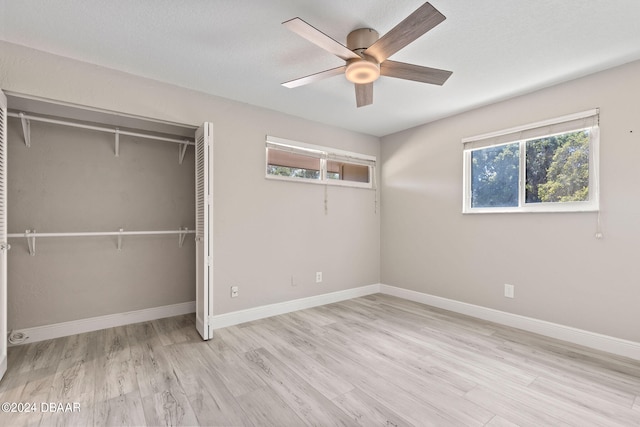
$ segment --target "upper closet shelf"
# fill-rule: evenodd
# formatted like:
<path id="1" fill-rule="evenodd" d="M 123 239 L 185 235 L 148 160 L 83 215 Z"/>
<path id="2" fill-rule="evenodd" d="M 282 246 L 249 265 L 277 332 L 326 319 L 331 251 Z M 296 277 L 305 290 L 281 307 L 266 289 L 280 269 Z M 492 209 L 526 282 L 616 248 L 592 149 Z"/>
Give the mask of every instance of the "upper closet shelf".
<path id="1" fill-rule="evenodd" d="M 114 134 L 114 156 L 120 156 L 120 136 L 123 135 L 175 143 L 179 144 L 178 161 L 182 164 L 188 146 L 195 145 L 194 139 L 196 126 L 154 119 L 118 112 L 36 97 L 19 93 L 5 92 L 8 102 L 9 109 L 8 116 L 20 118 L 26 147 L 31 147 L 31 121 L 36 121 Z"/>
<path id="2" fill-rule="evenodd" d="M 7 115 L 11 117 L 16 117 L 21 119 L 25 145 L 30 148 L 31 144 L 30 120 L 60 125 L 85 129 L 115 134 L 114 155 L 119 158 L 120 135 L 130 136 L 180 144 L 178 158 L 179 164 L 182 164 L 186 152 L 186 148 L 190 145 L 194 146 L 195 143 L 187 139 L 183 140 L 150 134 L 121 130 L 118 128 L 110 128 L 62 120 L 36 116 L 23 113 L 8 112 Z"/>

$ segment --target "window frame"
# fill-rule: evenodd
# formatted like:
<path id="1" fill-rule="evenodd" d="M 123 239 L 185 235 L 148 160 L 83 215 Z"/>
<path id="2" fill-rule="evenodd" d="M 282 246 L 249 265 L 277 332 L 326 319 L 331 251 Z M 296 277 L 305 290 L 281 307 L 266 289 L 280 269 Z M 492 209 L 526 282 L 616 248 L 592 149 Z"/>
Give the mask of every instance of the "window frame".
<path id="1" fill-rule="evenodd" d="M 271 180 L 297 182 L 326 185 L 372 189 L 376 189 L 376 170 L 377 160 L 374 156 L 310 144 L 267 135 L 265 146 L 265 178 Z M 304 155 L 307 152 L 314 157 L 319 157 L 320 161 L 320 174 L 319 179 L 274 175 L 268 173 L 269 163 L 269 149 L 277 149 L 281 147 L 287 151 L 296 152 Z M 347 163 L 367 166 L 369 170 L 369 182 L 363 182 L 333 179 L 327 178 L 327 163 L 329 160 L 334 161 L 338 160 Z"/>
<path id="2" fill-rule="evenodd" d="M 463 214 L 490 213 L 525 213 L 548 212 L 599 212 L 599 184 L 599 109 L 586 111 L 526 125 L 463 139 Z M 528 141 L 574 132 L 590 129 L 589 152 L 589 200 L 576 202 L 546 202 L 526 203 L 526 145 Z M 507 145 L 519 143 L 518 198 L 518 206 L 508 207 L 472 207 L 472 151 Z M 565 128 L 560 131 L 555 131 L 544 132 L 544 129 L 552 129 L 555 124 Z M 527 131 L 537 132 L 532 136 L 521 138 Z M 473 142 L 480 142 L 479 146 L 473 146 Z M 483 144 L 482 140 L 495 141 Z"/>

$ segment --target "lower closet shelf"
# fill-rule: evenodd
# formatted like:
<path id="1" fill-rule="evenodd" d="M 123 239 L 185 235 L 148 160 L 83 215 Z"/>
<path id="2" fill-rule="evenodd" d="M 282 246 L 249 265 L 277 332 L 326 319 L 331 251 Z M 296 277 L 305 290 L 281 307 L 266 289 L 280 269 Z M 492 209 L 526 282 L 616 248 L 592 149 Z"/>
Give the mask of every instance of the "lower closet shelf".
<path id="1" fill-rule="evenodd" d="M 125 231 L 122 229 L 112 232 L 75 232 L 53 233 L 40 233 L 35 230 L 27 230 L 23 233 L 11 233 L 6 236 L 9 238 L 26 238 L 28 245 L 30 255 L 35 256 L 35 239 L 42 237 L 85 237 L 108 236 L 114 236 L 118 237 L 118 243 L 117 248 L 119 252 L 122 248 L 122 236 L 147 235 L 156 235 L 177 234 L 179 237 L 178 245 L 182 248 L 186 234 L 195 234 L 195 230 L 190 230 L 186 227 L 175 230 L 143 231 Z"/>

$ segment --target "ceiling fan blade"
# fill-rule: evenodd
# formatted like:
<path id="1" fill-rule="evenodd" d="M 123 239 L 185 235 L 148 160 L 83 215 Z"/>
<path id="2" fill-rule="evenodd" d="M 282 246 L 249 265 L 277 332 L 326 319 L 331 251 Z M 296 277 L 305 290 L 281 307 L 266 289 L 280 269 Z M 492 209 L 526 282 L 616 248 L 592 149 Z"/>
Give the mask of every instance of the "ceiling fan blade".
<path id="1" fill-rule="evenodd" d="M 446 19 L 440 12 L 427 2 L 420 7 L 364 51 L 365 54 L 373 57 L 380 63 L 412 42 L 433 28 Z"/>
<path id="2" fill-rule="evenodd" d="M 299 18 L 293 18 L 293 19 L 283 22 L 282 25 L 323 49 L 339 57 L 344 60 L 361 58 L 360 56 L 324 33 Z"/>
<path id="3" fill-rule="evenodd" d="M 373 83 L 368 83 L 366 84 L 355 84 L 356 102 L 358 108 L 368 105 L 373 104 Z"/>
<path id="4" fill-rule="evenodd" d="M 347 66 L 341 66 L 339 67 L 327 70 L 313 74 L 300 78 L 283 83 L 282 82 L 282 86 L 289 88 L 293 88 L 308 84 L 341 74 L 343 74 Z"/>
<path id="5" fill-rule="evenodd" d="M 380 74 L 385 76 L 426 83 L 437 85 L 443 85 L 452 74 L 451 71 L 444 70 L 388 60 L 380 64 Z"/>

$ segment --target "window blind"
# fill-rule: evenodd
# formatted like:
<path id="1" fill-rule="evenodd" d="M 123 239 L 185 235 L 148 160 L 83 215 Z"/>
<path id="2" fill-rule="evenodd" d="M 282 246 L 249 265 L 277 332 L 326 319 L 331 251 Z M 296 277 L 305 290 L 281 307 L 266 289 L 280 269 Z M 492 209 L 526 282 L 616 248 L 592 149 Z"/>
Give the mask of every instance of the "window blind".
<path id="1" fill-rule="evenodd" d="M 316 150 L 300 147 L 296 147 L 288 145 L 270 142 L 268 140 L 266 143 L 266 148 L 273 149 L 285 152 L 292 153 L 309 157 L 316 158 L 326 158 L 324 152 Z"/>
<path id="2" fill-rule="evenodd" d="M 371 160 L 353 156 L 334 154 L 336 153 L 327 152 L 327 159 L 332 161 L 341 162 L 359 165 L 366 166 L 375 166 L 376 163 L 375 160 Z"/>
<path id="3" fill-rule="evenodd" d="M 476 149 L 491 146 L 532 139 L 594 127 L 599 125 L 599 108 L 586 111 L 564 116 L 553 119 L 507 129 L 461 139 L 465 149 Z"/>

